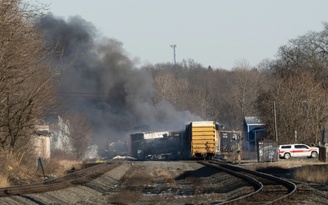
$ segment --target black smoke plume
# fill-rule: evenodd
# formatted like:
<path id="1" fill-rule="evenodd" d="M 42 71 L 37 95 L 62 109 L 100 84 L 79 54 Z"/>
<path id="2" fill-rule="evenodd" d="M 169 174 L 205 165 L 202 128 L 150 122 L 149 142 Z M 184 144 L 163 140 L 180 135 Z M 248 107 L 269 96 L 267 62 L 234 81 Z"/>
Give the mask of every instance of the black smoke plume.
<path id="1" fill-rule="evenodd" d="M 58 84 L 61 95 L 64 99 L 65 104 L 73 111 L 88 117 L 92 126 L 94 142 L 103 143 L 106 141 L 127 140 L 130 133 L 149 131 L 178 130 L 182 129 L 187 122 L 193 120 L 199 120 L 200 118 L 191 114 L 187 111 L 183 112 L 179 112 L 168 102 L 162 102 L 158 104 L 154 104 L 152 100 L 155 91 L 152 85 L 152 74 L 144 70 L 136 68 L 133 61 L 131 61 L 119 41 L 98 35 L 96 28 L 90 23 L 79 17 L 72 17 L 66 20 L 48 14 L 41 18 L 39 25 L 45 35 L 47 48 L 56 48 L 57 53 L 53 54 L 52 58 L 58 60 L 64 67 L 67 66 L 63 71 L 59 79 Z"/>

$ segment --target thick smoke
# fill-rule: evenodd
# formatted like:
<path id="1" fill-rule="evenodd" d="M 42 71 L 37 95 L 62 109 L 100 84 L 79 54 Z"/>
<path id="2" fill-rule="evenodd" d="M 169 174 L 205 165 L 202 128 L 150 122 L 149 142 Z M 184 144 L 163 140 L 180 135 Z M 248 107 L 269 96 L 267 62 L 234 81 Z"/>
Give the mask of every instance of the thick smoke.
<path id="1" fill-rule="evenodd" d="M 102 37 L 97 35 L 97 31 L 93 25 L 79 17 L 72 17 L 67 20 L 55 17 L 50 14 L 43 17 L 40 21 L 40 26 L 45 35 L 48 48 L 56 48 L 56 52 L 52 57 L 60 62 L 62 66 L 67 67 L 62 73 L 59 80 L 59 89 L 65 103 L 73 111 L 88 117 L 91 123 L 95 142 L 102 143 L 106 141 L 126 140 L 131 133 L 148 131 L 181 130 L 188 121 L 201 119 L 187 112 L 178 112 L 169 102 L 164 102 L 154 105 L 153 100 L 153 96 L 155 91 L 152 85 L 152 77 L 150 72 L 135 68 L 134 64 L 129 58 L 122 47 L 122 43 L 116 40 Z"/>

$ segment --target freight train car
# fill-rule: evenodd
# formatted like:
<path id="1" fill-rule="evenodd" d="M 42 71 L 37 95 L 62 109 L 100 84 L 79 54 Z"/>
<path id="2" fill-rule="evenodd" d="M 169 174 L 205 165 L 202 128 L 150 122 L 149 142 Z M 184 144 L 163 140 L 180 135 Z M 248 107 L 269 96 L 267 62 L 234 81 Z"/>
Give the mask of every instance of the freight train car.
<path id="1" fill-rule="evenodd" d="M 220 143 L 219 147 L 220 147 L 219 152 L 221 157 L 223 158 L 227 158 L 231 159 L 236 157 L 239 154 L 241 154 L 242 144 L 242 133 L 241 131 L 221 130 L 219 132 L 218 130 L 218 135 Z"/>
<path id="2" fill-rule="evenodd" d="M 140 160 L 153 159 L 173 159 L 177 158 L 181 147 L 180 142 L 182 138 L 180 136 L 180 132 L 176 131 L 163 131 L 159 132 L 145 132 L 133 134 L 130 135 L 130 154 L 131 156 Z"/>
<path id="3" fill-rule="evenodd" d="M 153 159 L 210 159 L 219 152 L 219 146 L 218 127 L 216 122 L 212 121 L 193 121 L 185 126 L 185 130 L 179 131 L 146 132 L 138 133 L 130 135 L 130 154 L 131 156 L 140 160 Z"/>
<path id="4" fill-rule="evenodd" d="M 216 137 L 217 132 L 216 127 L 216 123 L 213 121 L 194 121 L 187 125 L 186 127 L 184 141 L 183 139 L 184 144 L 183 146 L 185 151 L 186 149 L 189 154 L 189 157 L 196 159 L 202 158 L 207 159 L 211 159 L 216 153 L 218 143 L 217 141 L 218 137 Z"/>

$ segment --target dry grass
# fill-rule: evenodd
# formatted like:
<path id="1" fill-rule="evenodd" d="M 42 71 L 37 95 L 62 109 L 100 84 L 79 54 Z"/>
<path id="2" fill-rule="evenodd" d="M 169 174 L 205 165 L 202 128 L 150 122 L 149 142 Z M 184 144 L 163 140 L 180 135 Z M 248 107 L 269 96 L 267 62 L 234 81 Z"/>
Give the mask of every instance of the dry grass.
<path id="1" fill-rule="evenodd" d="M 138 201 L 138 199 L 141 195 L 141 192 L 132 191 L 128 190 L 123 190 L 108 198 L 108 202 L 111 204 L 116 204 L 127 205 L 132 203 L 136 201 Z"/>
<path id="2" fill-rule="evenodd" d="M 295 179 L 305 181 L 309 181 L 326 184 L 328 183 L 328 175 L 326 174 L 328 166 L 303 166 L 305 167 L 301 167 L 297 168 L 294 174 Z"/>
<path id="3" fill-rule="evenodd" d="M 128 184 L 132 185 L 133 183 L 133 187 L 129 185 L 129 189 L 127 189 L 123 190 L 112 196 L 108 198 L 109 203 L 114 204 L 130 204 L 138 200 L 138 199 L 142 194 L 141 189 L 147 186 L 151 186 L 154 184 L 153 179 L 154 178 L 159 180 L 163 180 L 168 183 L 170 183 L 172 187 L 178 188 L 178 186 L 171 173 L 165 170 L 161 169 L 155 169 L 151 171 L 147 170 L 145 167 L 139 166 L 135 166 L 127 171 L 123 177 L 122 176 L 121 180 L 124 184 Z"/>
<path id="4" fill-rule="evenodd" d="M 142 186 L 149 185 L 153 184 L 152 179 L 152 178 L 148 172 L 142 167 L 138 166 L 137 166 L 128 170 L 125 174 L 121 179 L 122 182 L 130 184 L 134 184 L 137 187 Z"/>
<path id="5" fill-rule="evenodd" d="M 187 178 L 187 180 L 188 181 L 194 185 L 196 187 L 201 187 L 203 183 L 203 179 L 198 177 L 191 177 Z"/>
<path id="6" fill-rule="evenodd" d="M 6 187 L 10 185 L 8 181 L 8 176 L 3 174 L 0 174 L 0 187 Z"/>
<path id="7" fill-rule="evenodd" d="M 297 160 L 293 161 L 289 160 L 280 160 L 276 162 L 261 163 L 257 163 L 257 162 L 246 166 L 250 169 L 252 170 L 256 170 L 271 167 L 278 167 L 286 169 L 303 166 L 310 165 L 328 165 L 328 163 L 326 162 L 317 162 L 309 161 Z"/>
<path id="8" fill-rule="evenodd" d="M 34 183 L 42 182 L 44 181 L 42 169 L 38 162 L 38 157 L 33 154 L 34 150 L 30 153 L 28 149 L 25 152 L 19 153 L 0 152 L 0 187 Z M 83 163 L 81 161 L 71 160 L 60 160 L 62 155 L 55 155 L 49 160 L 44 160 L 43 166 L 44 170 L 46 176 L 53 176 L 55 177 L 64 175 L 66 171 L 71 169 L 74 165 Z"/>
<path id="9" fill-rule="evenodd" d="M 272 168 L 293 169 L 294 171 L 293 176 L 294 174 L 294 179 L 299 180 L 306 181 L 310 181 L 318 183 L 328 183 L 328 175 L 322 173 L 325 173 L 328 167 L 328 163 L 326 162 L 321 162 L 317 161 L 317 162 L 310 161 L 299 159 L 301 160 L 294 160 L 296 161 L 288 160 L 279 160 L 278 162 L 264 163 L 257 163 L 247 166 L 248 169 L 254 170 L 258 170 Z"/>
<path id="10" fill-rule="evenodd" d="M 73 167 L 76 169 L 80 168 L 82 163 L 82 161 L 70 160 L 64 160 L 52 159 L 46 161 L 44 167 L 45 173 L 47 176 L 51 176 L 58 177 L 65 175 L 67 171 L 72 169 Z M 40 168 L 38 174 L 42 173 L 41 172 Z"/>
<path id="11" fill-rule="evenodd" d="M 29 163 L 20 163 L 14 156 L 7 154 L 2 154 L 0 157 L 0 167 L 2 167 L 0 170 L 0 187 L 12 186 L 15 185 L 35 183 L 41 182 L 44 180 L 43 175 L 42 169 L 38 165 L 37 160 L 33 161 Z M 63 176 L 67 170 L 71 169 L 74 165 L 83 163 L 79 161 L 67 160 L 59 160 L 53 159 L 51 160 L 44 160 L 44 167 L 45 175 L 55 177 Z"/>
<path id="12" fill-rule="evenodd" d="M 180 187 L 179 186 L 176 182 L 171 173 L 170 174 L 167 170 L 159 169 L 155 169 L 154 171 L 156 176 L 166 181 L 166 182 L 171 184 L 171 187 L 176 189 Z"/>
<path id="13" fill-rule="evenodd" d="M 128 189 L 126 189 L 122 190 L 113 195 L 108 198 L 108 202 L 111 204 L 120 204 L 125 205 L 130 204 L 136 201 L 138 201 L 138 198 L 142 195 L 141 191 L 143 187 L 148 186 L 153 184 L 152 179 L 150 175 L 145 169 L 144 167 L 140 166 L 135 166 L 127 171 L 124 175 L 120 180 L 123 184 L 132 184 L 135 186 L 131 187 L 130 185 Z"/>
<path id="14" fill-rule="evenodd" d="M 151 186 L 155 183 L 156 184 L 165 184 L 171 189 L 177 189 L 181 188 L 175 179 L 176 176 L 180 176 L 184 172 L 179 170 L 168 170 L 164 168 L 154 168 L 150 170 L 145 167 L 139 166 L 134 166 L 133 168 L 129 169 L 121 180 L 123 184 L 129 184 L 128 188 L 118 192 L 107 199 L 110 204 L 132 204 L 137 201 L 142 195 L 143 191 L 142 191 L 145 186 Z M 196 187 L 202 185 L 202 180 L 198 177 L 187 177 L 186 179 Z"/>
<path id="15" fill-rule="evenodd" d="M 25 164 L 19 163 L 19 159 L 18 161 L 13 155 L 3 153 L 0 157 L 0 167 L 2 167 L 0 170 L 0 187 L 4 187 L 14 185 L 21 184 L 23 180 L 24 181 L 31 180 L 35 180 L 34 177 L 33 171 L 37 170 L 36 169 L 36 164 Z"/>

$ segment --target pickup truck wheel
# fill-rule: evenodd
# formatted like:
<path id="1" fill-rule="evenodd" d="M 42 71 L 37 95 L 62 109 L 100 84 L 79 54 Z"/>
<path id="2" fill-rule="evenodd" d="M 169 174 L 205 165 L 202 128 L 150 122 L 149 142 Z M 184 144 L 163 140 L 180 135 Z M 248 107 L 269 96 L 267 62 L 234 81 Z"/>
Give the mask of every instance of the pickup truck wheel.
<path id="1" fill-rule="evenodd" d="M 318 155 L 318 153 L 314 151 L 311 153 L 311 157 L 314 158 L 316 158 Z"/>
<path id="2" fill-rule="evenodd" d="M 290 153 L 285 153 L 284 156 L 285 159 L 289 159 L 291 157 Z"/>

